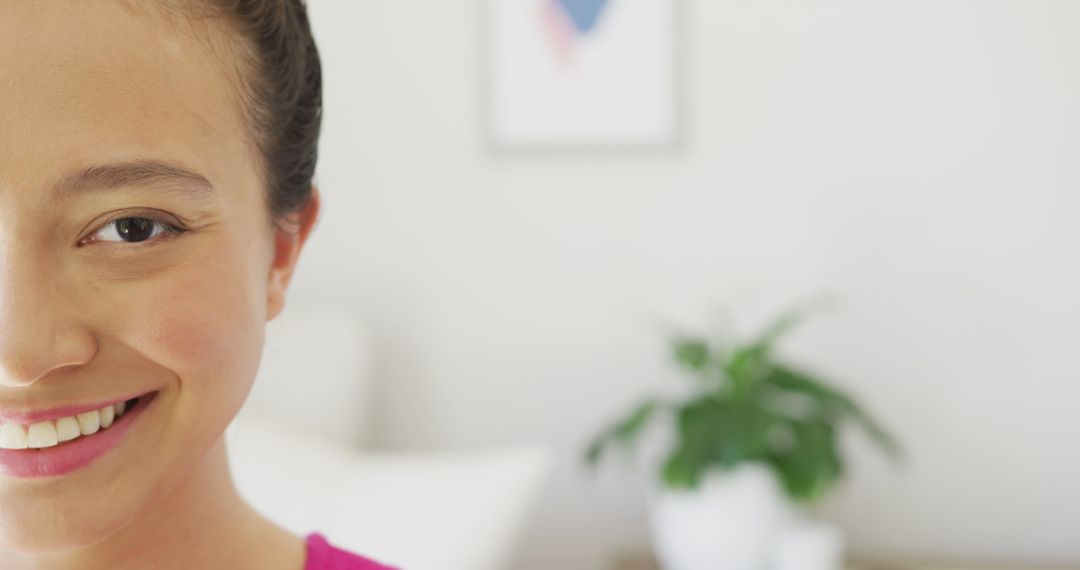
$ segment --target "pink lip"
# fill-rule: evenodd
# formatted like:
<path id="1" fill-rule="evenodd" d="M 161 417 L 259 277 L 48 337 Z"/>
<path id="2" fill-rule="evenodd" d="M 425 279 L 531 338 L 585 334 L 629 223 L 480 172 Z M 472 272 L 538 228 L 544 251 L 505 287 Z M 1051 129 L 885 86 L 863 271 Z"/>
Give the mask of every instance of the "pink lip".
<path id="1" fill-rule="evenodd" d="M 28 425 L 36 422 L 54 420 L 100 409 L 104 407 L 145 395 L 150 392 L 134 393 L 127 396 L 90 404 L 65 406 L 44 410 L 37 410 L 24 412 L 0 410 L 0 423 L 13 422 Z"/>
<path id="2" fill-rule="evenodd" d="M 8 449 L 0 449 L 0 475 L 22 478 L 33 478 L 59 476 L 83 467 L 103 456 L 118 445 L 127 433 L 135 424 L 146 408 L 156 398 L 156 392 L 140 399 L 133 408 L 129 409 L 109 427 L 100 429 L 96 434 L 85 436 L 47 448 L 14 450 Z"/>

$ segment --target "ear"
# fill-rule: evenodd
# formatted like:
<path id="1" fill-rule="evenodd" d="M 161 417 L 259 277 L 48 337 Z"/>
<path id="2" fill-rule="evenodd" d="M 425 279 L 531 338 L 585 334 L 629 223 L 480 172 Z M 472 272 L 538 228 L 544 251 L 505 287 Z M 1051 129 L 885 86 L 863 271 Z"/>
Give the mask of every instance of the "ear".
<path id="1" fill-rule="evenodd" d="M 320 196 L 317 188 L 313 185 L 310 197 L 306 205 L 300 210 L 289 215 L 274 231 L 274 253 L 268 279 L 266 316 L 268 322 L 276 317 L 284 307 L 285 293 L 296 265 L 301 250 L 316 222 L 320 209 Z"/>

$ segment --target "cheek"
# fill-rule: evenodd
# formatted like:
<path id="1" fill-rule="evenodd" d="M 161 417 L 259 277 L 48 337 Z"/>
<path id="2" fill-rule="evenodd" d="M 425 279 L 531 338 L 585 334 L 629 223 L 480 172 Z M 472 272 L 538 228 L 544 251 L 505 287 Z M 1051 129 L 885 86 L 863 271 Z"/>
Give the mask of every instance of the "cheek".
<path id="1" fill-rule="evenodd" d="M 243 241 L 221 238 L 207 241 L 198 253 L 191 251 L 189 260 L 138 280 L 126 274 L 124 280 L 88 283 L 72 290 L 81 292 L 82 315 L 100 338 L 102 350 L 87 377 L 109 382 L 110 377 L 141 378 L 145 387 L 161 387 L 156 415 L 148 416 L 145 435 L 131 452 L 142 459 L 137 470 L 125 465 L 106 465 L 70 486 L 32 488 L 0 485 L 0 549 L 52 549 L 93 543 L 115 532 L 188 477 L 223 432 L 247 396 L 258 367 L 264 335 L 266 282 L 257 252 L 253 255 Z"/>
<path id="2" fill-rule="evenodd" d="M 123 341 L 172 375 L 170 389 L 178 389 L 179 402 L 188 412 L 213 425 L 222 425 L 238 409 L 249 389 L 256 373 L 264 336 L 266 281 L 258 279 L 257 261 L 242 249 L 219 249 L 214 254 L 157 276 L 143 288 L 145 295 L 137 294 L 124 303 L 127 322 L 118 325 L 124 336 Z"/>

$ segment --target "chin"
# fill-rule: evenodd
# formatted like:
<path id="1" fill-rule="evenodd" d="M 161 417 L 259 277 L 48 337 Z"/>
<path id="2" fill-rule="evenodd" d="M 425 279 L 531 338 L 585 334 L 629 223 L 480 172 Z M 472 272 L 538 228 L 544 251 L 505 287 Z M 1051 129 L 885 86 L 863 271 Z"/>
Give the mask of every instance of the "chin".
<path id="1" fill-rule="evenodd" d="M 0 514 L 0 550 L 32 554 L 58 553 L 90 547 L 116 533 L 123 527 L 126 521 L 117 511 L 108 509 L 72 509 L 70 505 L 45 506 L 38 504 L 29 512 L 6 503 Z"/>

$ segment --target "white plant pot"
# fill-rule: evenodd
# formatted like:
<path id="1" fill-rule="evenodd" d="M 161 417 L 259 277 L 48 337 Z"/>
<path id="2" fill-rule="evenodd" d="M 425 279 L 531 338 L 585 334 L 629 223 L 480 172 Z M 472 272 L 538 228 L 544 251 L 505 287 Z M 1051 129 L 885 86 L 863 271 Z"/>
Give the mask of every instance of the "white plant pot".
<path id="1" fill-rule="evenodd" d="M 793 519 L 793 510 L 772 470 L 761 464 L 744 464 L 730 471 L 714 471 L 705 477 L 697 491 L 677 491 L 660 486 L 653 490 L 649 499 L 650 517 L 655 551 L 664 570 L 765 570 L 769 564 L 772 549 L 780 533 Z"/>

